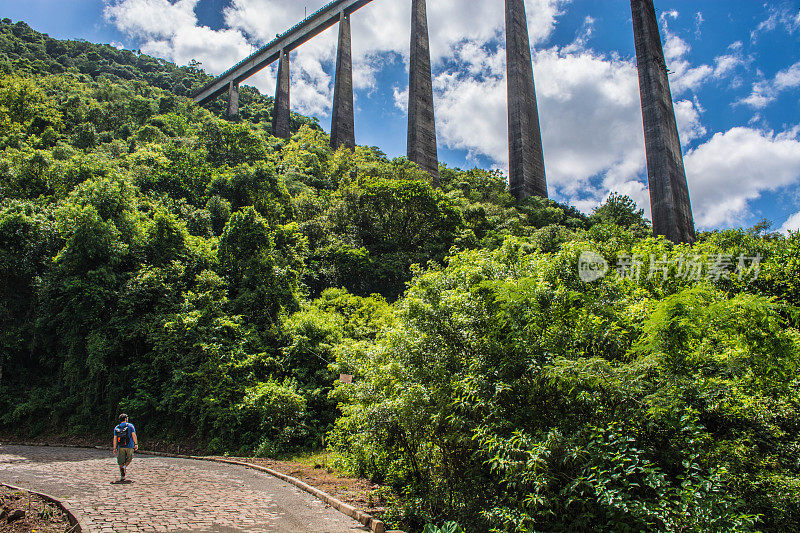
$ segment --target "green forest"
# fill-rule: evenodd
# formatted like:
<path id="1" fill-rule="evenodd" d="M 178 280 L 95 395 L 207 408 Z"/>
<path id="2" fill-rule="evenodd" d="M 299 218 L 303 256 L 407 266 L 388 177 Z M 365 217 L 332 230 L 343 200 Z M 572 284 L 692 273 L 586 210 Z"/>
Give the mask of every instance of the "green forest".
<path id="1" fill-rule="evenodd" d="M 120 411 L 127 411 L 144 437 L 194 445 L 201 453 L 272 456 L 327 447 L 341 471 L 382 483 L 393 493 L 385 521 L 415 533 L 426 525 L 455 521 L 467 532 L 665 532 L 800 531 L 800 233 L 777 235 L 766 221 L 752 228 L 700 233 L 694 245 L 676 245 L 652 234 L 650 224 L 629 198 L 615 194 L 588 216 L 571 207 L 535 197 L 517 203 L 500 172 L 440 166 L 441 188 L 406 158 L 389 158 L 376 147 L 331 150 L 329 137 L 316 120 L 293 114 L 291 140 L 272 137 L 272 99 L 242 86 L 240 118 L 224 118 L 224 99 L 202 109 L 186 97 L 209 79 L 198 62 L 186 67 L 105 45 L 56 40 L 5 18 L 0 25 L 0 434 L 33 438 L 43 435 L 106 436 Z M 578 266 L 588 252 L 609 265 L 605 277 L 586 280 Z"/>

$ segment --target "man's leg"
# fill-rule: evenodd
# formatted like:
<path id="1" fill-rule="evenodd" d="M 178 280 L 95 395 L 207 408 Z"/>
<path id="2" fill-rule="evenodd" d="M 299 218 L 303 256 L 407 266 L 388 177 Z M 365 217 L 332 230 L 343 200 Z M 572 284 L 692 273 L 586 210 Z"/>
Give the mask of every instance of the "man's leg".
<path id="1" fill-rule="evenodd" d="M 125 448 L 120 447 L 118 450 L 117 460 L 120 471 L 120 481 L 125 480 L 125 470 L 127 457 L 126 456 Z"/>
<path id="2" fill-rule="evenodd" d="M 132 461 L 133 457 L 133 449 L 131 448 L 126 448 L 125 457 L 125 462 L 123 468 L 123 478 L 124 480 L 126 470 Z"/>

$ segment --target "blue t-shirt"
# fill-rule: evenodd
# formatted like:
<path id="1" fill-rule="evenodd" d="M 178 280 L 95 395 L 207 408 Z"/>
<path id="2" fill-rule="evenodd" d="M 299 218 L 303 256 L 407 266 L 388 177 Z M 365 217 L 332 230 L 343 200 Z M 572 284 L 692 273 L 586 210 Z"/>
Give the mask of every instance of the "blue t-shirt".
<path id="1" fill-rule="evenodd" d="M 134 448 L 134 440 L 133 435 L 136 431 L 134 425 L 127 422 L 124 422 L 114 428 L 114 436 L 118 437 L 122 429 L 126 427 L 128 428 L 128 443 L 126 444 L 120 442 L 117 446 L 124 448 Z"/>

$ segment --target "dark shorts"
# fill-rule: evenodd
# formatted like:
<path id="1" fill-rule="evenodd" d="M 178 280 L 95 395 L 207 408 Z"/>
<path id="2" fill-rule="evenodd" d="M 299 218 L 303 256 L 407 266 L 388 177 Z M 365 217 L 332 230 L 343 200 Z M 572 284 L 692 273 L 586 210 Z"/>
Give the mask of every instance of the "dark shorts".
<path id="1" fill-rule="evenodd" d="M 120 466 L 126 466 L 132 462 L 134 451 L 134 449 L 132 448 L 119 447 L 117 453 L 117 461 Z"/>

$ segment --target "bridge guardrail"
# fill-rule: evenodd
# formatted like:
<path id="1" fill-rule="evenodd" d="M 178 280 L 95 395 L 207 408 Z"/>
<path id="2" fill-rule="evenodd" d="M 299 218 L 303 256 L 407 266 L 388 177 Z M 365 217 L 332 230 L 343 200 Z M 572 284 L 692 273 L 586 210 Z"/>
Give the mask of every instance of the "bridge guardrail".
<path id="1" fill-rule="evenodd" d="M 192 98 L 210 88 L 216 81 L 227 76 L 265 50 L 275 45 L 281 40 L 313 19 L 321 13 L 338 3 L 341 3 L 345 0 L 335 0 L 326 4 L 322 7 L 306 17 L 298 23 L 282 33 L 277 35 L 274 39 L 265 44 L 249 55 L 216 77 L 194 93 Z"/>

